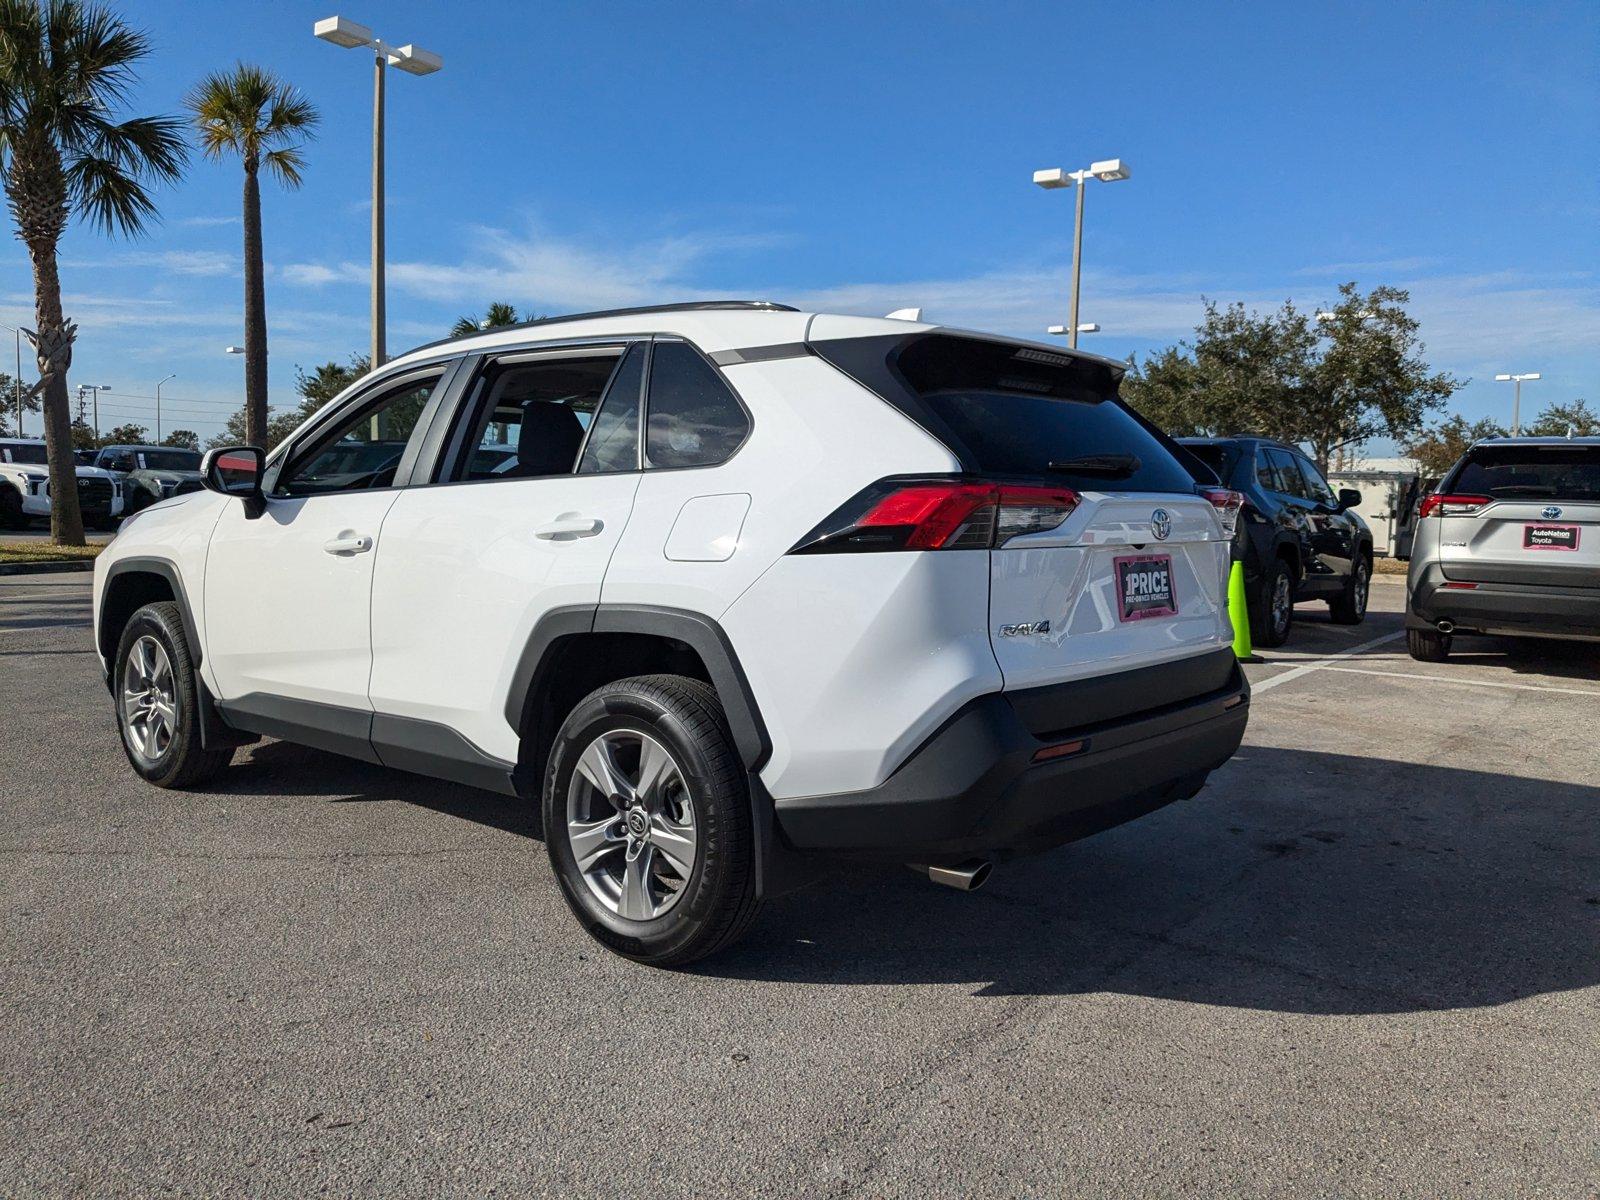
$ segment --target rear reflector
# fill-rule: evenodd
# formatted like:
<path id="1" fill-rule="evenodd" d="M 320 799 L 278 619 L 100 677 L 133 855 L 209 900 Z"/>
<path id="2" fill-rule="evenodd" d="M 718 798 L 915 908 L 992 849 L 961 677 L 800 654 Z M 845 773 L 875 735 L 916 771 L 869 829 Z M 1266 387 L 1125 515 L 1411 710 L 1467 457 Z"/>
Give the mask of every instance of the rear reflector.
<path id="1" fill-rule="evenodd" d="M 1476 583 L 1468 582 L 1447 582 L 1441 585 L 1442 589 L 1459 590 L 1473 590 L 1480 586 Z"/>
<path id="2" fill-rule="evenodd" d="M 1242 493 L 1221 487 L 1203 486 L 1197 490 L 1215 507 L 1226 536 L 1230 539 L 1234 537 L 1245 498 Z"/>
<path id="3" fill-rule="evenodd" d="M 1031 759 L 1035 762 L 1041 762 L 1077 754 L 1085 749 L 1087 744 L 1086 740 L 1081 739 L 1046 747 L 1036 752 Z"/>
<path id="4" fill-rule="evenodd" d="M 1424 497 L 1419 510 L 1419 517 L 1462 515 L 1470 515 L 1483 506 L 1492 502 L 1492 497 L 1480 495 L 1460 495 L 1435 493 Z"/>
<path id="5" fill-rule="evenodd" d="M 845 553 L 905 550 L 991 549 L 1015 537 L 1053 529 L 1061 525 L 1078 505 L 1079 494 L 1067 488 L 999 483 L 959 477 L 886 478 L 858 493 L 802 538 L 790 553 Z"/>

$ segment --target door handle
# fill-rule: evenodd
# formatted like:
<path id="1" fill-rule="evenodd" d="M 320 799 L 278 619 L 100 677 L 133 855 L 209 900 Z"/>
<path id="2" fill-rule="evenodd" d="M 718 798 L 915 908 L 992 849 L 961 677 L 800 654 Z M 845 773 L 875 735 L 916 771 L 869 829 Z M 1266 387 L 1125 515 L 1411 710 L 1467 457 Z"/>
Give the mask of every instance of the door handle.
<path id="1" fill-rule="evenodd" d="M 542 540 L 569 540 L 597 535 L 605 527 L 600 519 L 571 515 L 564 515 L 552 521 L 537 527 L 534 532 L 536 537 Z"/>
<path id="2" fill-rule="evenodd" d="M 373 538 L 364 536 L 343 536 L 332 539 L 324 543 L 323 549 L 328 554 L 346 556 L 369 552 L 373 547 Z"/>

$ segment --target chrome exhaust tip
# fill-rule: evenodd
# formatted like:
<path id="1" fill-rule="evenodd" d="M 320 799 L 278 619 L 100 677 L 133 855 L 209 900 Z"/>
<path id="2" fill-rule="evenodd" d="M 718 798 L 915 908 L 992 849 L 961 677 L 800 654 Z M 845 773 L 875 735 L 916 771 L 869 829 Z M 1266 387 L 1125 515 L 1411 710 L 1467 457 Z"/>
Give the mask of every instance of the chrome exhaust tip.
<path id="1" fill-rule="evenodd" d="M 1453 622 L 1447 619 L 1442 619 L 1436 622 L 1436 627 L 1439 633 L 1447 635 L 1451 634 L 1455 628 Z"/>
<path id="2" fill-rule="evenodd" d="M 931 882 L 966 892 L 977 891 L 987 880 L 992 868 L 992 862 L 980 859 L 972 859 L 955 866 L 929 866 L 917 864 L 909 864 L 913 870 L 925 875 Z"/>

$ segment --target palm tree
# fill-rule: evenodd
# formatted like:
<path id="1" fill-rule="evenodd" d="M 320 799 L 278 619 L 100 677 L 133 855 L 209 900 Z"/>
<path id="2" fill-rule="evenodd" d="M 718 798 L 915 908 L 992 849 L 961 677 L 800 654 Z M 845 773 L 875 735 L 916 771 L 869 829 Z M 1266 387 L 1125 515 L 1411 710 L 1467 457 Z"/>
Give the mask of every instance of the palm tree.
<path id="1" fill-rule="evenodd" d="M 493 302 L 488 307 L 485 317 L 481 320 L 469 315 L 457 319 L 451 330 L 451 337 L 461 337 L 487 329 L 504 327 L 517 324 L 520 319 L 513 305 L 502 302 Z"/>
<path id="2" fill-rule="evenodd" d="M 201 148 L 207 157 L 220 160 L 226 152 L 239 155 L 244 167 L 243 212 L 245 311 L 245 436 L 247 443 L 264 447 L 268 428 L 267 349 L 259 171 L 263 166 L 289 190 L 301 185 L 302 147 L 321 118 L 317 110 L 299 91 L 264 68 L 240 63 L 230 72 L 212 74 L 201 81 L 184 100 L 198 130 Z"/>
<path id="3" fill-rule="evenodd" d="M 67 380 L 77 326 L 63 315 L 56 250 L 69 219 L 75 215 L 109 234 L 138 235 L 157 212 L 146 185 L 179 177 L 186 155 L 179 121 L 160 117 L 114 118 L 136 80 L 135 65 L 150 52 L 149 40 L 102 6 L 71 0 L 0 0 L 0 176 L 17 233 L 28 249 L 34 282 L 36 330 L 27 332 L 36 352 L 44 411 L 52 508 L 52 539 L 58 544 L 83 545 L 83 525 L 77 498 Z"/>

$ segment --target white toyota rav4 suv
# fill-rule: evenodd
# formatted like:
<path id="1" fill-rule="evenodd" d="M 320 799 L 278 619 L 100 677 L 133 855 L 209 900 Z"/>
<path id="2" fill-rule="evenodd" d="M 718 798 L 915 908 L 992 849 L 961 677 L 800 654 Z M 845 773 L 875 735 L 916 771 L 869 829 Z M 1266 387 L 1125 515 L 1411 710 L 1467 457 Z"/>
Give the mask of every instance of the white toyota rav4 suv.
<path id="1" fill-rule="evenodd" d="M 1117 399 L 1120 364 L 1088 355 L 919 323 L 802 313 L 775 304 L 719 301 L 547 320 L 422 347 L 384 366 L 325 407 L 270 456 L 246 447 L 210 452 L 204 491 L 161 502 L 133 516 L 95 566 L 95 633 L 129 761 L 153 785 L 190 787 L 225 766 L 235 747 L 269 735 L 540 802 L 548 856 L 573 913 L 607 947 L 643 962 L 681 964 L 727 945 L 747 928 L 762 901 L 815 855 L 853 855 L 920 864 L 938 881 L 975 887 L 992 861 L 1078 839 L 1194 794 L 1241 743 L 1249 692 L 1233 656 L 1224 595 L 1238 495 L 1196 484 L 1181 450 Z"/>

